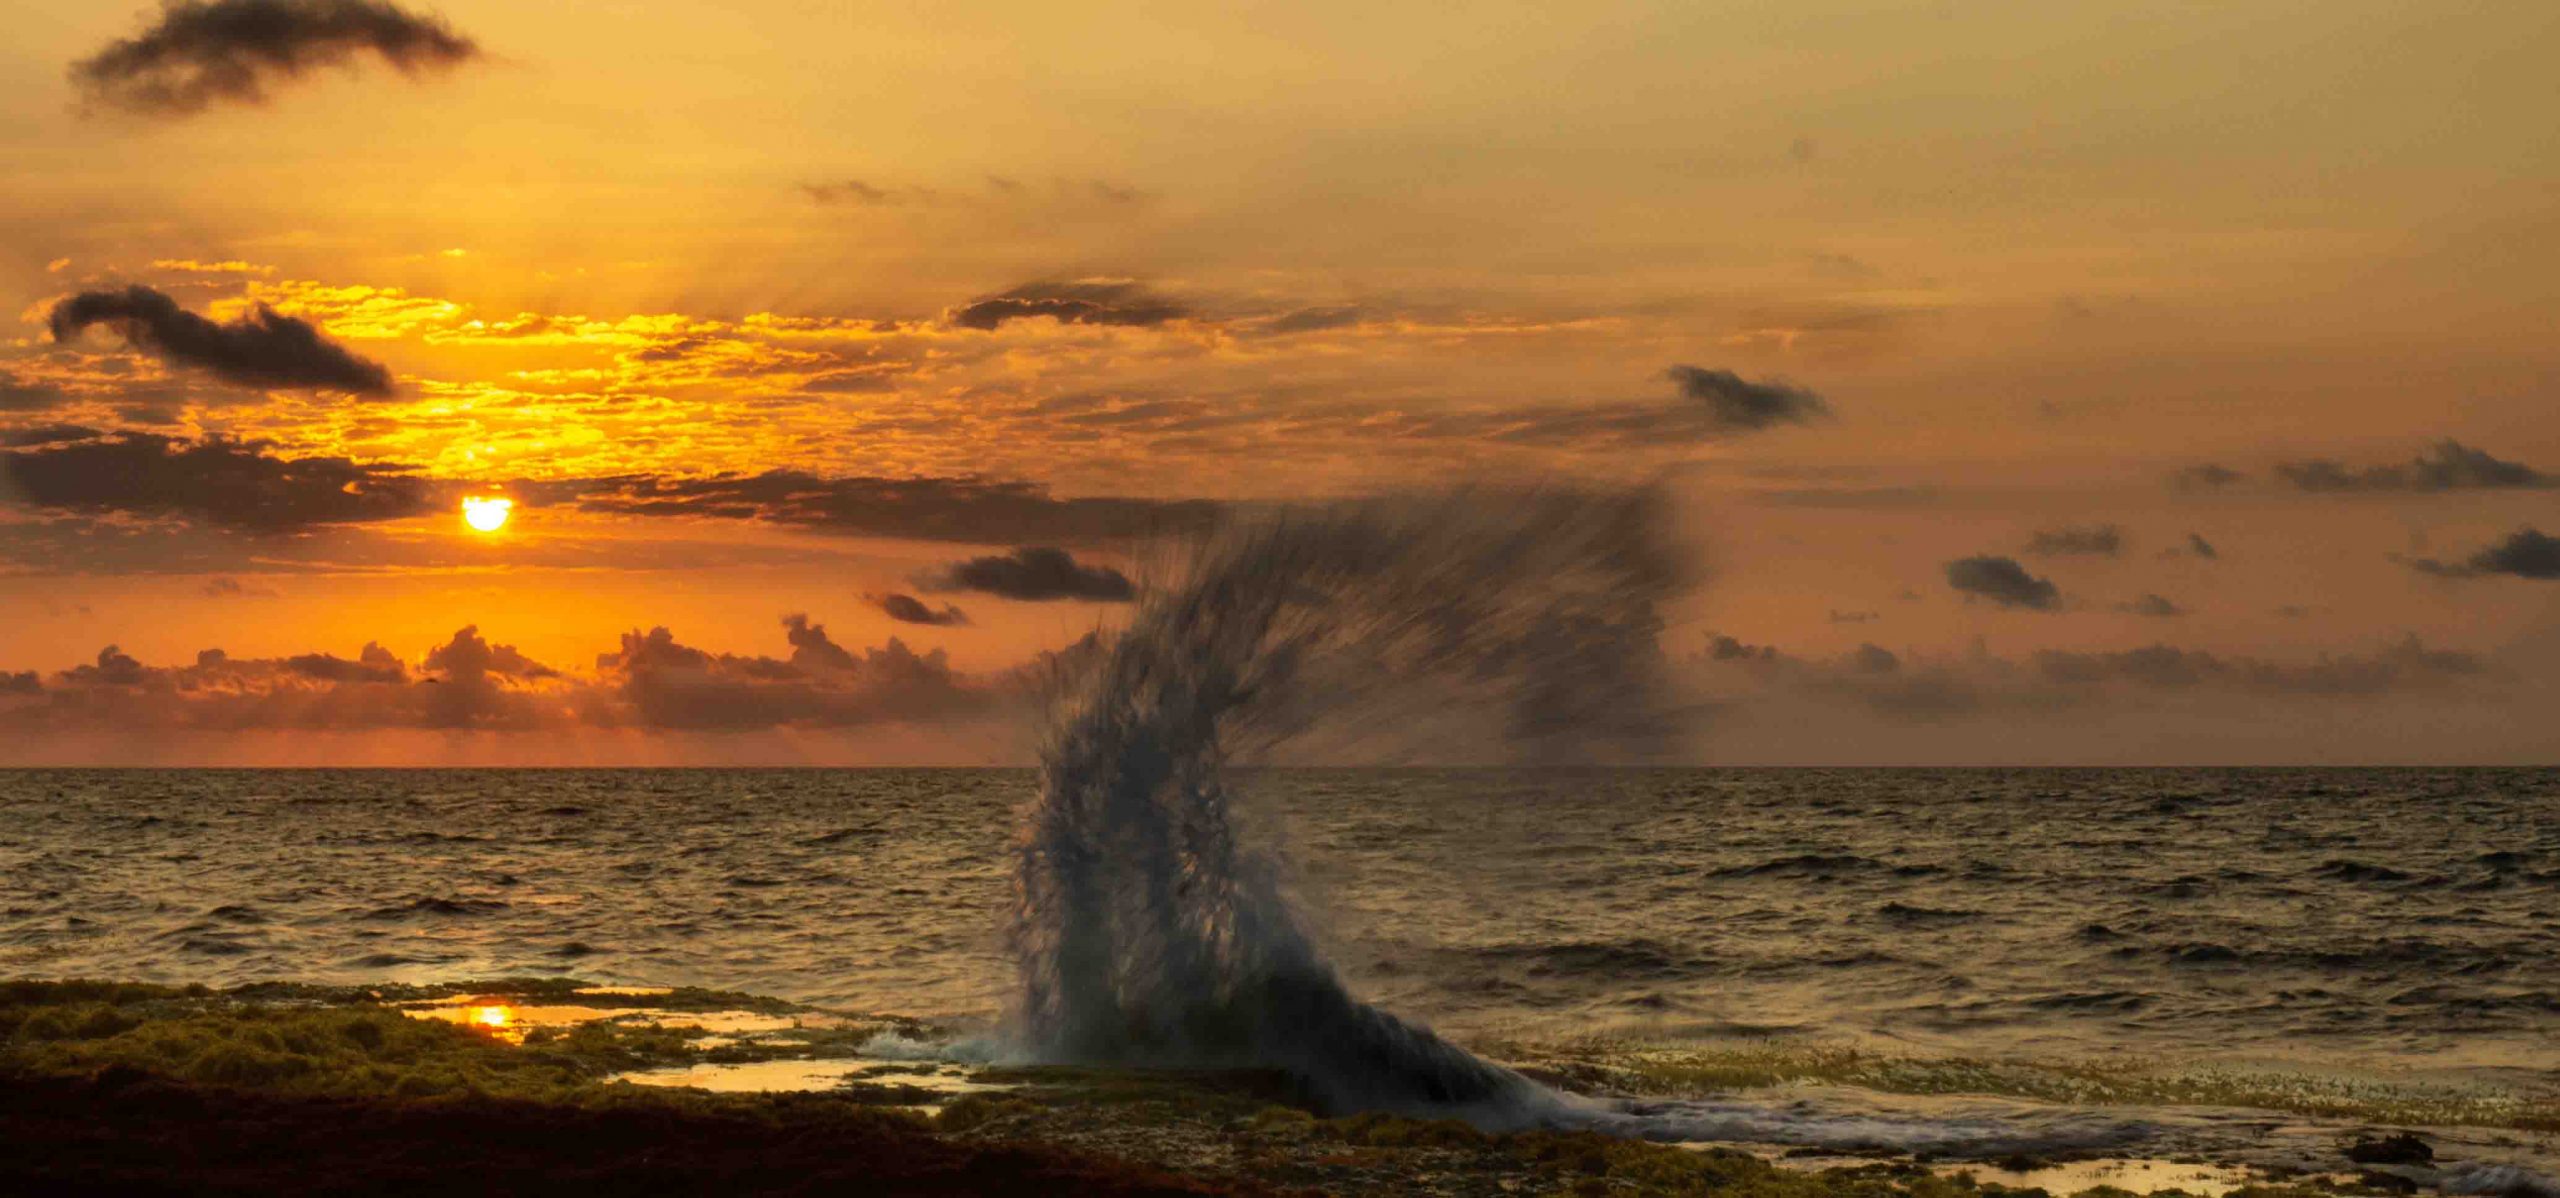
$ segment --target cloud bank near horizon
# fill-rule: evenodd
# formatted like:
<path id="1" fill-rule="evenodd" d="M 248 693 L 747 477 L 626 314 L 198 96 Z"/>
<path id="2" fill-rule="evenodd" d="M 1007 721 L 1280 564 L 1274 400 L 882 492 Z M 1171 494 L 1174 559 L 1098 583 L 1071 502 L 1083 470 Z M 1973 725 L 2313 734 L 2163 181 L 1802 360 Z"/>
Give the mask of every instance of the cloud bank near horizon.
<path id="1" fill-rule="evenodd" d="M 90 746 L 102 761 L 163 743 L 264 745 L 303 764 L 328 764 L 373 734 L 439 735 L 450 752 L 530 760 L 650 759 L 648 745 L 682 742 L 723 760 L 717 741 L 746 746 L 780 734 L 833 759 L 901 758 L 922 744 L 960 761 L 1026 761 L 1032 717 L 1058 672 L 1094 659 L 1103 632 L 1008 667 L 973 673 L 956 669 L 942 649 L 919 649 L 894 636 L 868 648 L 837 643 L 823 623 L 796 612 L 779 619 L 781 653 L 720 653 L 686 643 L 665 626 L 628 630 L 586 664 L 543 663 L 469 625 L 414 657 L 369 642 L 354 652 L 244 658 L 206 648 L 189 663 L 151 664 L 110 644 L 83 665 L 51 673 L 0 670 L 0 730 L 12 734 L 0 761 L 41 762 L 63 745 Z M 2029 749 L 2087 753 L 2141 746 L 2143 728 L 2245 717 L 2331 754 L 2356 755 L 2373 728 L 2434 720 L 2551 691 L 2551 679 L 2499 657 L 2430 645 L 2413 636 L 2357 650 L 2282 658 L 2222 653 L 2164 643 L 2117 651 L 2040 650 L 2020 656 L 1901 653 L 1870 643 L 1838 655 L 1807 655 L 1718 635 L 1669 668 L 1695 722 L 1684 751 L 1696 762 L 1783 760 L 1858 728 L 1861 755 L 1904 753 L 1914 760 L 2003 760 Z M 2039 729 L 2031 744 L 2012 739 L 2024 727 Z"/>

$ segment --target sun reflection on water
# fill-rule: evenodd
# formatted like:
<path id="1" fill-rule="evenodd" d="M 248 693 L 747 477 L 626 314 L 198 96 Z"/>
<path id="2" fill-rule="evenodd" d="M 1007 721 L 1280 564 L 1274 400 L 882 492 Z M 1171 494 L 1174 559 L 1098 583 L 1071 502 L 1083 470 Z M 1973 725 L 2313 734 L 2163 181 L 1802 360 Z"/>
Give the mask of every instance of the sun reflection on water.
<path id="1" fill-rule="evenodd" d="M 519 1019 L 514 1008 L 503 1004 L 491 1005 L 474 1005 L 466 1008 L 463 1021 L 466 1025 L 511 1043 L 521 1044 L 525 1038 L 527 1029 Z"/>

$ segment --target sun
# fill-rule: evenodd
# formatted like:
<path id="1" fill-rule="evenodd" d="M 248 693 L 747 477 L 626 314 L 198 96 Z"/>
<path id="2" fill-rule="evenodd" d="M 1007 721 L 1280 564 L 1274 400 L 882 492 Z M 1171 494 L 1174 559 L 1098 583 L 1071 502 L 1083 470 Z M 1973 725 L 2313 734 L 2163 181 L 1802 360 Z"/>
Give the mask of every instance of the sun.
<path id="1" fill-rule="evenodd" d="M 509 521 L 514 504 L 510 499 L 498 497 L 465 497 L 461 503 L 463 519 L 470 528 L 483 533 L 494 533 L 504 528 Z"/>

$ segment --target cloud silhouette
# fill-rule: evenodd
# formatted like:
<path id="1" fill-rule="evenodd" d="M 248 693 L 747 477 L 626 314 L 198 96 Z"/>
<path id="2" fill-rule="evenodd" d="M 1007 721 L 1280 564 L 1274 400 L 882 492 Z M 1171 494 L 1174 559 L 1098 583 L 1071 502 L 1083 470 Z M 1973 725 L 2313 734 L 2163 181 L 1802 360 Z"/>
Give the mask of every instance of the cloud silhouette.
<path id="1" fill-rule="evenodd" d="M 408 681 L 406 664 L 375 642 L 369 642 L 360 650 L 358 658 L 350 660 L 326 653 L 303 654 L 281 659 L 285 668 L 304 677 L 327 682 L 367 682 L 398 683 Z M 199 665 L 228 664 L 229 658 L 216 648 L 199 654 Z M 450 653 L 449 645 L 430 655 L 429 668 L 439 667 L 438 653 Z M 457 639 L 476 636 L 476 628 L 466 628 L 457 633 Z"/>
<path id="2" fill-rule="evenodd" d="M 439 484 L 392 468 L 363 465 L 342 457 L 278 458 L 262 443 L 212 439 L 192 441 L 146 433 L 125 432 L 93 439 L 58 441 L 0 451 L 0 493 L 28 506 L 84 513 L 124 513 L 185 518 L 254 531 L 279 532 L 318 526 L 399 519 L 431 511 L 440 501 Z"/>
<path id="3" fill-rule="evenodd" d="M 52 675 L 0 673 L 0 759 L 35 732 L 149 735 L 174 731 L 437 729 L 548 733 L 585 729 L 743 731 L 961 719 L 1027 699 L 1030 689 L 1006 674 L 975 681 L 955 673 L 941 652 L 918 655 L 897 640 L 857 653 L 833 644 L 822 627 L 796 615 L 783 621 L 794 651 L 789 659 L 709 653 L 681 644 L 665 627 L 625 634 L 619 651 L 599 654 L 594 673 L 570 676 L 466 626 L 413 662 L 370 642 L 352 659 L 319 652 L 269 659 L 235 659 L 217 648 L 200 651 L 188 665 L 154 666 L 110 644 L 90 662 Z"/>
<path id="4" fill-rule="evenodd" d="M 2548 488 L 2560 485 L 2560 479 L 2523 464 L 2502 460 L 2486 452 L 2447 438 L 2408 463 L 2355 468 L 2330 459 L 2312 459 L 2279 463 L 2275 468 L 2279 477 L 2297 489 L 2310 492 L 2435 491 L 2486 489 Z"/>
<path id="5" fill-rule="evenodd" d="M 964 590 L 981 592 L 1019 601 L 1080 600 L 1094 602 L 1126 602 L 1135 598 L 1135 586 L 1126 575 L 1113 568 L 1078 563 L 1067 550 L 1054 547 L 1031 546 L 1018 548 L 1006 555 L 982 556 L 955 563 L 923 580 L 928 589 L 940 591 Z"/>
<path id="6" fill-rule="evenodd" d="M 1046 317 L 1064 324 L 1143 327 L 1169 323 L 1192 315 L 1185 306 L 1155 295 L 1134 281 L 1086 280 L 1031 283 L 976 300 L 946 313 L 947 322 L 958 328 L 991 331 L 1012 320 Z"/>
<path id="7" fill-rule="evenodd" d="M 823 625 L 814 624 L 806 614 L 794 613 L 783 617 L 782 624 L 786 631 L 786 640 L 794 648 L 790 661 L 794 667 L 805 671 L 818 670 L 848 671 L 856 668 L 857 662 L 851 653 L 832 641 Z"/>
<path id="8" fill-rule="evenodd" d="M 155 116 L 184 117 L 221 103 L 263 104 L 273 89 L 323 67 L 350 66 L 367 54 L 409 76 L 448 68 L 482 57 L 479 48 L 437 16 L 411 12 L 384 0 L 165 0 L 158 21 L 134 37 L 116 41 L 68 69 L 71 81 L 89 105 Z"/>
<path id="9" fill-rule="evenodd" d="M 1376 426 L 1373 417 L 1362 418 L 1389 435 L 1407 439 L 1479 440 L 1510 444 L 1593 449 L 1658 446 L 1745 435 L 1785 424 L 1805 424 L 1828 415 L 1828 404 L 1812 393 L 1785 384 L 1752 382 L 1726 371 L 1675 365 L 1665 376 L 1679 383 L 1678 394 L 1665 400 L 1568 404 L 1550 403 L 1486 409 L 1406 413 L 1401 425 Z"/>
<path id="10" fill-rule="evenodd" d="M 1948 584 L 1959 592 L 1988 599 L 2002 607 L 2016 607 L 2042 611 L 2056 610 L 2060 605 L 2060 592 L 2054 583 L 2032 575 L 2014 559 L 2003 556 L 1981 555 L 1948 562 L 1943 569 Z"/>
<path id="11" fill-rule="evenodd" d="M 63 299 L 50 310 L 47 323 L 54 341 L 65 343 L 93 324 L 108 324 L 131 345 L 173 364 L 201 369 L 235 385 L 261 389 L 285 388 L 341 391 L 371 397 L 387 397 L 393 393 L 391 374 L 386 366 L 354 354 L 302 320 L 279 314 L 262 304 L 241 319 L 221 324 L 182 309 L 169 295 L 137 284 L 120 291 L 88 291 Z"/>
<path id="12" fill-rule="evenodd" d="M 563 704 L 580 688 L 505 646 L 491 646 L 469 627 L 435 648 L 416 669 L 375 642 L 366 644 L 354 660 L 320 652 L 268 659 L 236 659 L 217 648 L 200 651 L 191 666 L 148 666 L 111 644 L 90 663 L 53 675 L 32 703 L 0 703 L 0 728 L 144 735 L 175 730 L 294 730 L 390 728 L 481 728 L 504 730 L 554 727 L 573 719 L 574 706 Z M 598 718 L 610 718 L 610 711 L 591 706 Z"/>
<path id="13" fill-rule="evenodd" d="M 0 433 L 0 502 L 99 515 L 114 513 L 174 517 L 250 530 L 281 530 L 397 519 L 434 512 L 490 480 L 432 479 L 400 463 L 359 463 L 340 457 L 283 458 L 270 443 L 51 425 Z M 1053 497 L 1038 484 L 969 478 L 832 477 L 777 469 L 756 475 L 685 477 L 638 474 L 570 479 L 518 479 L 495 484 L 528 508 L 561 505 L 612 515 L 759 521 L 820 533 L 966 542 L 1037 540 L 1074 544 L 1194 532 L 1209 526 L 1223 509 L 1215 501 Z"/>
<path id="14" fill-rule="evenodd" d="M 1678 384 L 1681 396 L 1702 406 L 1712 426 L 1723 430 L 1756 431 L 1784 424 L 1806 424 L 1830 415 L 1828 404 L 1815 393 L 1781 383 L 1749 382 L 1730 371 L 1675 364 L 1667 375 Z"/>
<path id="15" fill-rule="evenodd" d="M 2484 548 L 2460 563 L 2447 563 L 2430 559 L 2419 559 L 2409 563 L 2420 571 L 2447 577 L 2467 577 L 2496 574 L 2534 580 L 2560 580 L 2560 539 L 2543 533 L 2532 526 L 2519 530 L 2495 545 Z"/>
<path id="16" fill-rule="evenodd" d="M 1769 647 L 1713 644 L 1689 663 L 1699 681 L 1730 704 L 1751 704 L 1789 695 L 1814 704 L 1840 704 L 1901 720 L 1924 722 L 1990 713 L 2018 716 L 2065 716 L 2087 705 L 2185 704 L 2217 694 L 2237 703 L 2257 704 L 2272 696 L 2319 702 L 2370 700 L 2402 695 L 2432 695 L 2495 682 L 2501 677 L 2486 661 L 2469 653 L 2430 647 L 2413 636 L 2369 652 L 2325 652 L 2315 659 L 2290 661 L 2216 653 L 2161 643 L 2120 651 L 2040 651 L 2023 658 L 2005 658 L 1981 652 L 1946 658 L 1903 657 L 1869 644 L 1835 659 L 1800 657 Z"/>
<path id="17" fill-rule="evenodd" d="M 828 640 L 822 628 L 797 615 L 783 621 L 795 649 L 791 660 L 709 653 L 680 644 L 665 626 L 623 635 L 621 651 L 598 656 L 599 686 L 614 706 L 605 719 L 666 729 L 735 730 L 775 727 L 835 727 L 928 720 L 981 711 L 1002 697 L 997 691 L 957 676 L 941 649 L 919 656 L 897 638 L 857 656 Z"/>
<path id="18" fill-rule="evenodd" d="M 1716 634 L 1709 637 L 1700 655 L 1706 660 L 1716 662 L 1775 662 L 1781 657 L 1773 646 L 1749 644 L 1729 635 Z"/>
<path id="19" fill-rule="evenodd" d="M 915 597 L 900 592 L 866 596 L 871 603 L 890 619 L 901 622 L 929 626 L 964 626 L 971 623 L 965 613 L 956 606 L 946 605 L 938 611 Z"/>

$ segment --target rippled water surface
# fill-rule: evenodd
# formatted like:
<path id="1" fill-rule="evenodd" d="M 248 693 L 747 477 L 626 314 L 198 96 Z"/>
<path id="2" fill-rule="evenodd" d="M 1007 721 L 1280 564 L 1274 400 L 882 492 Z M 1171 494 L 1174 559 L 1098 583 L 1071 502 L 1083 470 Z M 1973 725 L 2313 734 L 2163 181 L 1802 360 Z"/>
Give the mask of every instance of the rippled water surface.
<path id="1" fill-rule="evenodd" d="M 2560 1071 L 2560 771 L 1683 771 L 1573 773 L 1309 771 L 1251 777 L 1252 807 L 1290 854 L 1308 917 L 1359 993 L 1458 1033 L 1563 1037 L 1611 1030 L 1675 1041 L 1802 1033 L 1979 1056 L 2139 1053 L 2371 1067 Z M 526 973 L 750 990 L 851 1009 L 984 1021 L 1000 1010 L 1009 974 L 993 934 L 1007 898 L 1013 813 L 1034 783 L 1017 771 L 0 772 L 0 976 L 427 981 Z"/>

